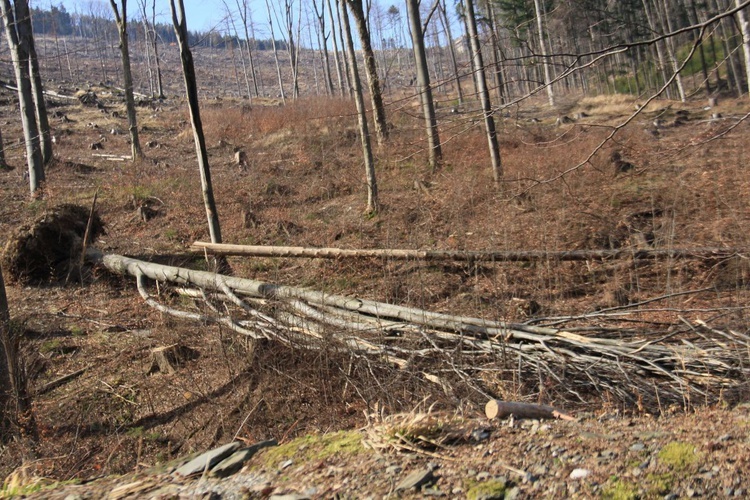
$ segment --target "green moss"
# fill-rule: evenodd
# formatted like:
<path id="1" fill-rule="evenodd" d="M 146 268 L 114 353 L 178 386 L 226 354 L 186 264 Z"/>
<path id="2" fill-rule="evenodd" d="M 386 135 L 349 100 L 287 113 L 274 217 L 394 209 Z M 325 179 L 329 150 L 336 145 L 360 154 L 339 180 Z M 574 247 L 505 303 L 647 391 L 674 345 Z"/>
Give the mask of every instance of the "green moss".
<path id="1" fill-rule="evenodd" d="M 669 473 L 663 474 L 650 474 L 647 476 L 648 490 L 650 494 L 661 495 L 665 494 L 671 491 L 674 480 L 673 474 Z"/>
<path id="2" fill-rule="evenodd" d="M 264 449 L 261 456 L 262 465 L 268 468 L 276 468 L 281 463 L 292 458 L 298 464 L 316 460 L 322 460 L 335 455 L 341 456 L 354 455 L 364 450 L 361 433 L 354 431 L 340 431 L 331 434 L 315 435 L 309 435 L 298 438 L 288 443 L 276 447 Z"/>
<path id="3" fill-rule="evenodd" d="M 467 492 L 465 497 L 469 500 L 480 500 L 501 499 L 505 497 L 506 485 L 504 482 L 496 480 L 488 480 L 490 481 L 480 482 L 471 481 L 466 484 Z"/>
<path id="4" fill-rule="evenodd" d="M 602 498 L 609 500 L 635 500 L 639 498 L 638 490 L 638 486 L 630 482 L 621 480 L 614 476 L 606 486 L 602 490 Z"/>
<path id="5" fill-rule="evenodd" d="M 671 442 L 666 445 L 659 451 L 658 456 L 660 462 L 675 470 L 679 471 L 684 470 L 698 462 L 700 457 L 696 451 L 695 446 L 689 443 L 679 442 Z"/>

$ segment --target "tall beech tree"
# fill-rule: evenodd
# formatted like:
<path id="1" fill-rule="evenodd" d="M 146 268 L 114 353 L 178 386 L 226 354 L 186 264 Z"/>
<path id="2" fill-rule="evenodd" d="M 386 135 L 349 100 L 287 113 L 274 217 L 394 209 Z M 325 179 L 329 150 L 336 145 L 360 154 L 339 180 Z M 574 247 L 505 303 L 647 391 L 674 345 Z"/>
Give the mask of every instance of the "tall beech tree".
<path id="1" fill-rule="evenodd" d="M 120 0 L 120 8 L 114 0 L 110 0 L 110 4 L 114 14 L 118 30 L 122 69 L 126 100 L 126 104 L 131 144 L 132 161 L 136 161 L 142 157 L 142 152 L 139 140 L 136 109 L 135 104 L 128 41 L 127 18 L 127 0 Z"/>

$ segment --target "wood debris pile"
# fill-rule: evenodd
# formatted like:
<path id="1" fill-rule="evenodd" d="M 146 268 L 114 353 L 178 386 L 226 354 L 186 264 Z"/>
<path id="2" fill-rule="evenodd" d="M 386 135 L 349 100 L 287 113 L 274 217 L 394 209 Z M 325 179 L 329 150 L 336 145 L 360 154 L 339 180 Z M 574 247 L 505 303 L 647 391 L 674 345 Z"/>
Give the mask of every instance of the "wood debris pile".
<path id="1" fill-rule="evenodd" d="M 457 316 L 211 273 L 148 263 L 121 256 L 95 254 L 94 258 L 113 272 L 135 276 L 140 293 L 149 305 L 169 314 L 189 320 L 218 323 L 246 336 L 312 349 L 333 348 L 418 373 L 447 396 L 474 394 L 478 401 L 498 394 L 486 383 L 489 377 L 501 384 L 511 380 L 528 396 L 543 394 L 552 404 L 590 402 L 594 396 L 614 403 L 659 412 L 674 404 L 685 408 L 739 397 L 747 382 L 747 359 L 750 337 L 741 332 L 719 330 L 701 322 L 679 324 L 652 330 L 643 327 L 623 329 L 598 327 L 590 321 L 582 327 L 564 329 L 560 320 L 555 327 L 520 324 Z M 178 310 L 158 302 L 147 291 L 147 279 L 189 286 L 186 292 L 210 307 L 213 313 Z M 578 326 L 587 318 L 576 318 Z"/>

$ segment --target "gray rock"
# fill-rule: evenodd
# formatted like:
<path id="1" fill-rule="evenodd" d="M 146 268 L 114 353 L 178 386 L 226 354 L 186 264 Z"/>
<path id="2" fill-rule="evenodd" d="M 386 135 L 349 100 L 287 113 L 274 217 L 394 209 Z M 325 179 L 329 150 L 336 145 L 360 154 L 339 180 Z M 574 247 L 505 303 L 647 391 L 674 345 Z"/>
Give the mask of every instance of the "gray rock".
<path id="1" fill-rule="evenodd" d="M 183 476 L 189 476 L 195 474 L 201 473 L 207 470 L 211 470 L 214 466 L 237 450 L 241 444 L 240 442 L 231 442 L 215 449 L 204 453 L 200 455 L 184 465 L 178 468 L 174 473 Z"/>
<path id="2" fill-rule="evenodd" d="M 591 474 L 591 470 L 581 468 L 577 468 L 570 472 L 569 478 L 574 480 L 577 479 L 582 479 L 587 477 Z"/>
<path id="3" fill-rule="evenodd" d="M 506 490 L 504 499 L 507 500 L 515 500 L 519 498 L 521 493 L 520 488 L 516 486 L 507 490 Z"/>
<path id="4" fill-rule="evenodd" d="M 639 452 L 639 451 L 643 451 L 645 448 L 645 444 L 641 442 L 637 442 L 630 446 L 630 451 Z"/>
<path id="5" fill-rule="evenodd" d="M 211 473 L 214 476 L 223 478 L 234 474 L 239 471 L 246 462 L 260 450 L 267 447 L 278 446 L 277 440 L 269 440 L 257 443 L 237 451 L 227 458 L 223 460 L 214 467 Z"/>
<path id="6" fill-rule="evenodd" d="M 480 472 L 476 475 L 476 479 L 479 481 L 482 481 L 488 479 L 490 475 L 488 472 L 484 471 Z"/>
<path id="7" fill-rule="evenodd" d="M 431 469 L 423 469 L 411 473 L 398 484 L 395 489 L 397 491 L 404 491 L 432 484 L 436 479 Z"/>

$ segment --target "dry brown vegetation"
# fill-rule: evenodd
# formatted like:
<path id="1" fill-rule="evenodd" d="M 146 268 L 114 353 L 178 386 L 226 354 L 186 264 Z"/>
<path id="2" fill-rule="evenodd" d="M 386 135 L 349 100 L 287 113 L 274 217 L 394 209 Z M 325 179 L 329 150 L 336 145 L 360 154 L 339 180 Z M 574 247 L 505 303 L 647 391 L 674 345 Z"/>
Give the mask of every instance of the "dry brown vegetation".
<path id="1" fill-rule="evenodd" d="M 748 161 L 746 122 L 727 132 L 745 110 L 747 101 L 722 103 L 723 120 L 711 121 L 702 106 L 662 102 L 648 108 L 586 164 L 576 169 L 633 107 L 619 101 L 573 100 L 567 106 L 590 115 L 572 124 L 554 126 L 555 117 L 528 103 L 500 122 L 505 182 L 494 190 L 485 141 L 472 112 L 450 113 L 441 107 L 445 166 L 433 175 L 427 170 L 418 114 L 412 101 L 396 101 L 389 106 L 393 140 L 376 153 L 382 211 L 375 217 L 364 217 L 365 185 L 353 104 L 345 100 L 303 99 L 281 107 L 271 102 L 211 102 L 202 108 L 224 241 L 247 244 L 382 248 L 485 250 L 542 250 L 703 247 L 748 248 L 750 181 L 742 168 Z M 412 370 L 398 370 L 333 350 L 318 352 L 265 343 L 254 345 L 218 327 L 176 321 L 143 305 L 132 282 L 96 269 L 83 285 L 73 282 L 33 288 L 10 282 L 8 292 L 13 316 L 23 336 L 23 353 L 32 394 L 59 376 L 87 367 L 82 376 L 33 398 L 40 434 L 35 473 L 65 479 L 128 471 L 233 438 L 281 440 L 303 434 L 359 426 L 376 407 L 389 413 L 411 410 L 427 398 L 446 409 L 477 413 L 481 397 L 471 392 L 446 393 L 420 375 L 418 360 Z M 623 317 L 595 319 L 599 327 L 630 325 L 667 332 L 682 321 L 704 320 L 719 328 L 747 332 L 748 268 L 744 255 L 729 259 L 510 263 L 466 265 L 374 260 L 366 261 L 230 259 L 236 275 L 446 312 L 513 321 L 576 315 L 668 295 Z M 126 134 L 110 135 L 110 129 L 126 129 L 124 119 L 64 101 L 53 108 L 74 121 L 53 123 L 58 143 L 42 198 L 28 200 L 14 98 L 5 93 L 2 111 L 7 158 L 15 170 L 0 172 L 2 244 L 13 229 L 62 202 L 88 206 L 98 189 L 99 211 L 108 231 L 96 245 L 106 252 L 134 255 L 182 254 L 193 240 L 208 238 L 186 108 L 178 100 L 139 110 L 146 159 L 134 164 L 93 156 L 87 145 L 103 139 L 104 153 L 127 154 Z M 476 383 L 503 399 L 566 404 L 550 380 L 530 380 L 513 368 L 502 372 L 476 372 Z M 151 348 L 175 343 L 189 346 L 199 353 L 172 374 L 148 374 Z M 682 107 L 689 111 L 687 123 L 651 133 L 656 117 L 670 123 Z M 23 450 L 10 448 L 4 451 L 2 474 L 18 465 Z M 182 307 L 201 307 L 163 287 L 160 298 Z M 619 406 L 604 394 L 586 394 L 586 407 Z M 610 159 L 615 150 L 635 168 L 618 173 Z M 123 109 L 116 95 L 104 99 L 110 111 Z M 238 148 L 247 154 L 244 169 L 232 161 Z M 145 222 L 136 210 L 147 205 L 155 215 Z M 744 394 L 736 391 L 726 397 L 733 404 Z M 185 256 L 175 264 L 200 265 Z M 703 403 L 687 400 L 681 410 Z"/>

